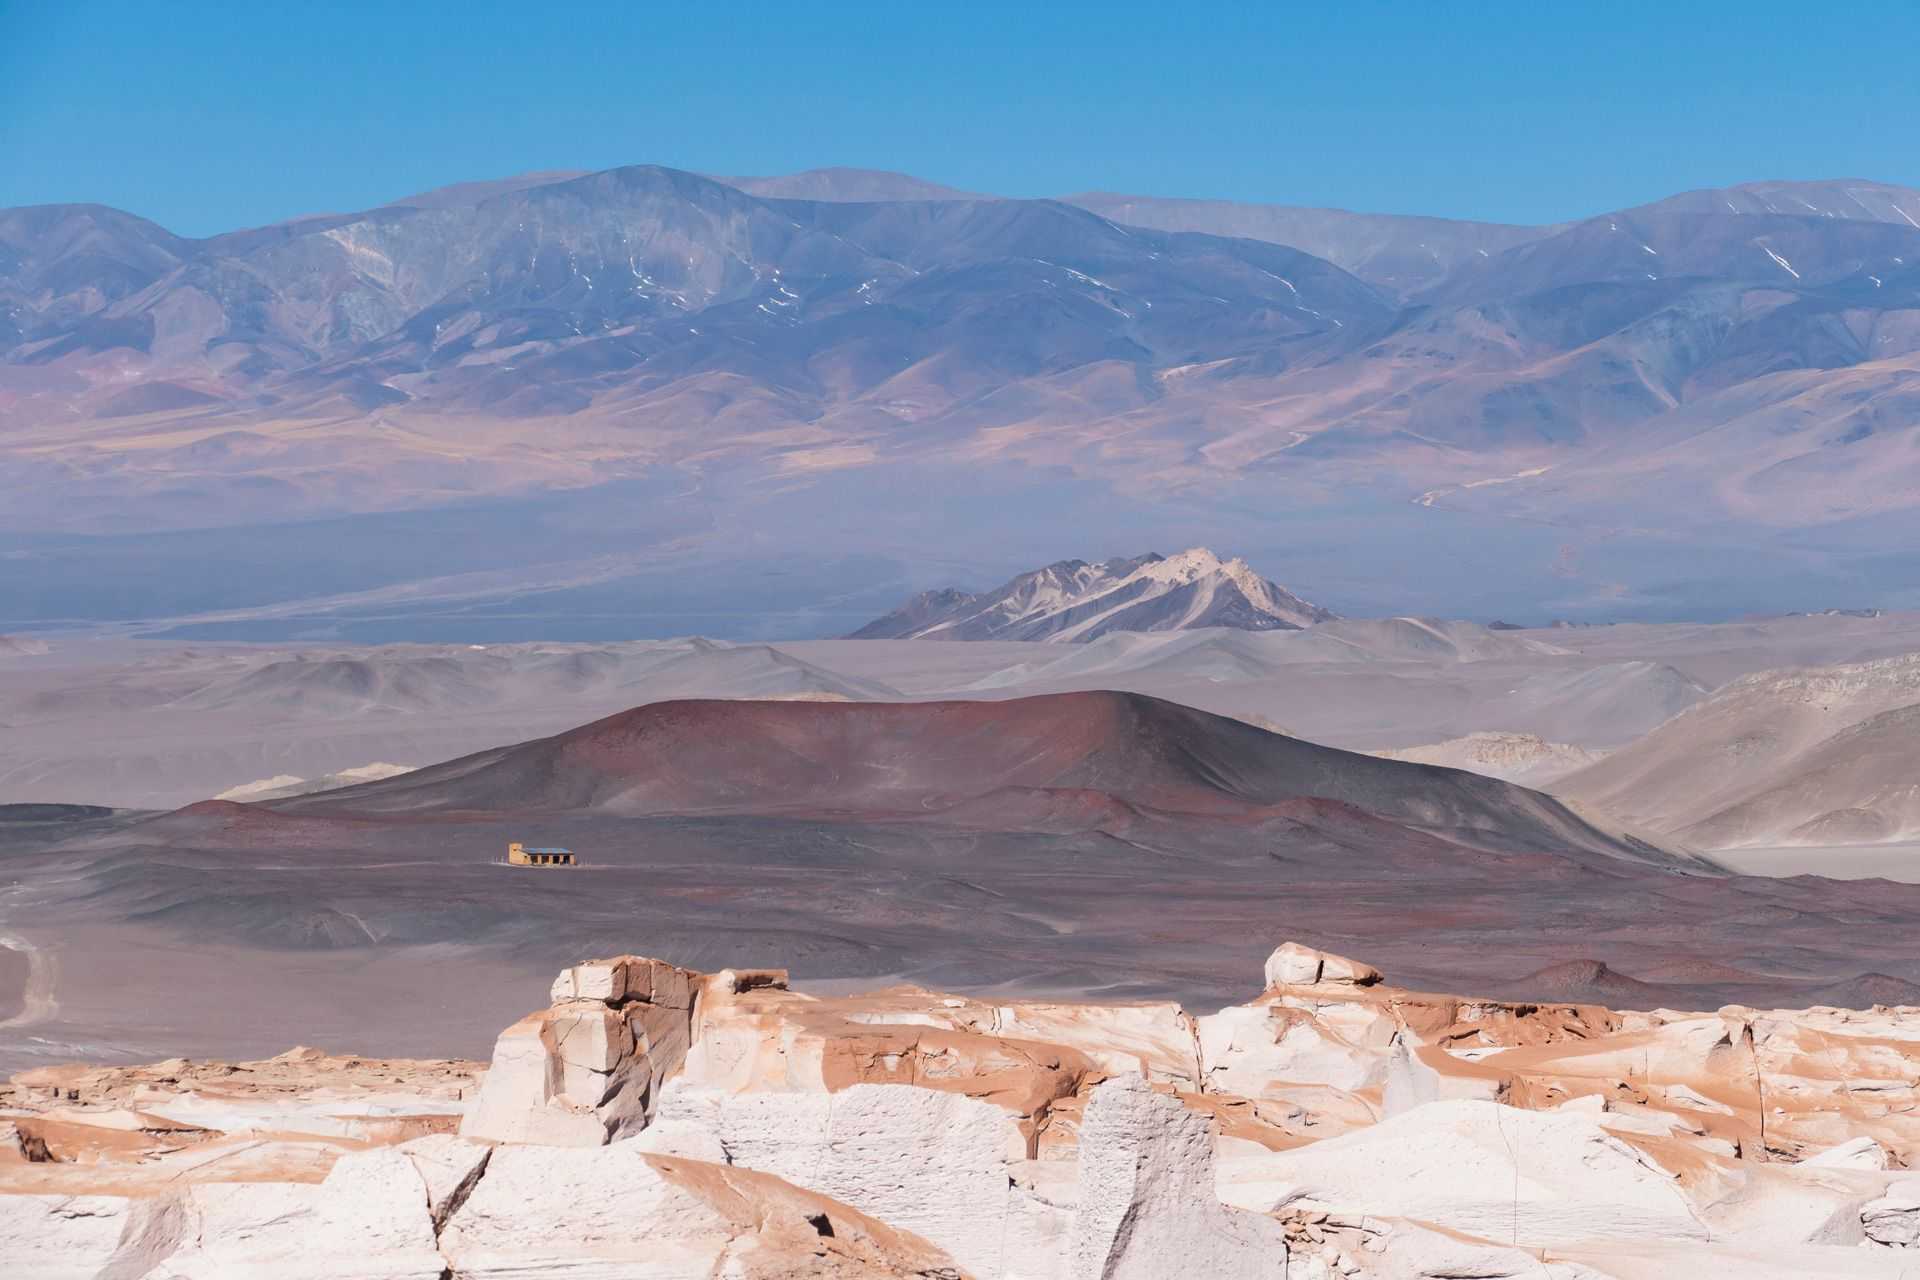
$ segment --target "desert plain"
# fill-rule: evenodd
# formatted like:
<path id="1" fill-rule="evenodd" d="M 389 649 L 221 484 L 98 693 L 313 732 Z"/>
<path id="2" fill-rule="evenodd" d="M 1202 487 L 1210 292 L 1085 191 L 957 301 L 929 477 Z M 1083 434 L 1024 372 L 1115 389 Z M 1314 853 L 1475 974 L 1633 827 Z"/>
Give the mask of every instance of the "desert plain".
<path id="1" fill-rule="evenodd" d="M 99 634 L 59 638 L 0 657 L 0 835 L 7 869 L 0 904 L 0 1066 L 270 1055 L 297 1041 L 375 1055 L 477 1054 L 559 966 L 589 954 L 647 953 L 693 968 L 776 965 L 826 988 L 910 981 L 957 991 L 1179 999 L 1201 1009 L 1231 1000 L 1275 935 L 1366 954 L 1403 984 L 1513 998 L 1590 999 L 1635 1007 L 1902 1003 L 1914 998 L 1920 963 L 1905 941 L 1920 895 L 1897 802 L 1865 838 L 1833 840 L 1834 808 L 1805 788 L 1803 758 L 1903 704 L 1920 616 L 1833 614 L 1705 624 L 1500 628 L 1430 619 L 1341 620 L 1298 631 L 1117 634 L 1084 644 L 904 641 L 342 646 L 177 645 Z M 582 865 L 548 874 L 502 865 L 510 840 L 571 847 Z M 1695 812 L 1666 760 L 1717 778 L 1716 812 Z M 1698 840 L 1694 827 L 1757 808 L 1732 839 Z"/>

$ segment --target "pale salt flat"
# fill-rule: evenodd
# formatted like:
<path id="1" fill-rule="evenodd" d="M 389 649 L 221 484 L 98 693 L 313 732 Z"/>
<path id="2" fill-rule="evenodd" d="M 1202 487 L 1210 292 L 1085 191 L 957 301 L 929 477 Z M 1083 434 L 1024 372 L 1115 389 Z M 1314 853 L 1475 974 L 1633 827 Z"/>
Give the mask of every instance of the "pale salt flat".
<path id="1" fill-rule="evenodd" d="M 1920 842 L 1901 842 L 1877 845 L 1756 848 L 1720 851 L 1713 855 L 1716 860 L 1742 874 L 1772 876 L 1814 875 L 1843 880 L 1878 878 L 1920 884 Z"/>

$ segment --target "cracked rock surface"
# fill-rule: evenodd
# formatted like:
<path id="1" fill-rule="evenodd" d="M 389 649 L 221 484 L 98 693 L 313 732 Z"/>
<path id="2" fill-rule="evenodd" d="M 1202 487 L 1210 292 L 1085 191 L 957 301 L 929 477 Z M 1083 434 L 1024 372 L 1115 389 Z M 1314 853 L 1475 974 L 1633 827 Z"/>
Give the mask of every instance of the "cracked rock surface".
<path id="1" fill-rule="evenodd" d="M 1900 1277 L 1920 1265 L 1920 1009 L 1620 1011 L 1594 1005 L 1513 1003 L 1401 989 L 1366 963 L 1287 943 L 1265 965 L 1266 989 L 1249 1002 L 1197 1016 L 1172 1003 L 964 998 L 907 987 L 823 998 L 792 990 L 777 969 L 696 973 L 634 955 L 584 962 L 560 973 L 549 1006 L 503 1031 L 490 1064 L 339 1057 L 301 1048 L 263 1062 L 40 1068 L 0 1086 L 0 1275 L 47 1280 L 508 1280 L 664 1280 L 922 1277 L 933 1280 L 1157 1280 L 1191 1276 L 1295 1280 L 1541 1277 L 1557 1280 L 1654 1280 L 1659 1277 Z"/>

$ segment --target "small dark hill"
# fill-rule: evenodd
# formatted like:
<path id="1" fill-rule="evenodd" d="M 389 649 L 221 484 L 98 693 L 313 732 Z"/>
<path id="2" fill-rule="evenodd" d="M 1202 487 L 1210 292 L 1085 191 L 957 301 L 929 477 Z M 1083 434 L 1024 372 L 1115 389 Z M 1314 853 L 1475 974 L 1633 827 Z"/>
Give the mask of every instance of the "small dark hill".
<path id="1" fill-rule="evenodd" d="M 1851 978 L 1830 982 L 1808 990 L 1803 995 L 1808 1004 L 1852 1008 L 1861 1008 L 1873 1005 L 1902 1006 L 1920 1005 L 1920 984 L 1881 973 L 1869 972 Z"/>
<path id="2" fill-rule="evenodd" d="M 1516 990 L 1526 993 L 1527 998 L 1567 1000 L 1604 1004 L 1618 1008 L 1654 1008 L 1671 1006 L 1675 1001 L 1674 989 L 1638 980 L 1620 973 L 1601 961 L 1590 959 L 1577 959 L 1559 963 L 1537 971 L 1511 984 Z"/>
<path id="3" fill-rule="evenodd" d="M 92 805 L 59 803 L 13 803 L 0 805 L 0 824 L 66 823 L 109 818 L 117 812 L 110 808 Z"/>

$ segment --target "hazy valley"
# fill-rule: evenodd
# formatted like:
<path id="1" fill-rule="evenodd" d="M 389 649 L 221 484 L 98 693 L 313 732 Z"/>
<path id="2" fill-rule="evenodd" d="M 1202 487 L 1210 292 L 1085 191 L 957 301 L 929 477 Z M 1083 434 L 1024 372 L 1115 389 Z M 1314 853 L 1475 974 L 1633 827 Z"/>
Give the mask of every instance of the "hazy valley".
<path id="1" fill-rule="evenodd" d="M 909 592 L 956 580 L 976 590 L 1031 565 L 1036 546 L 1131 554 L 1140 544 L 1232 546 L 1337 613 L 1672 618 L 1839 605 L 1913 606 L 1913 367 L 1920 341 L 1920 195 L 1867 182 L 1776 183 L 1700 192 L 1546 228 L 1104 195 L 1049 201 L 966 196 L 893 175 L 833 170 L 731 184 L 682 171 L 639 167 L 466 184 L 374 208 L 192 240 L 111 208 L 53 205 L 0 212 L 0 510 L 12 548 L 0 566 L 1 627 L 68 619 L 171 620 L 223 638 L 528 639 L 705 633 L 743 639 L 846 633 Z M 228 567 L 210 580 L 190 568 L 210 554 Z M 799 524 L 811 530 L 804 548 L 776 536 Z"/>

